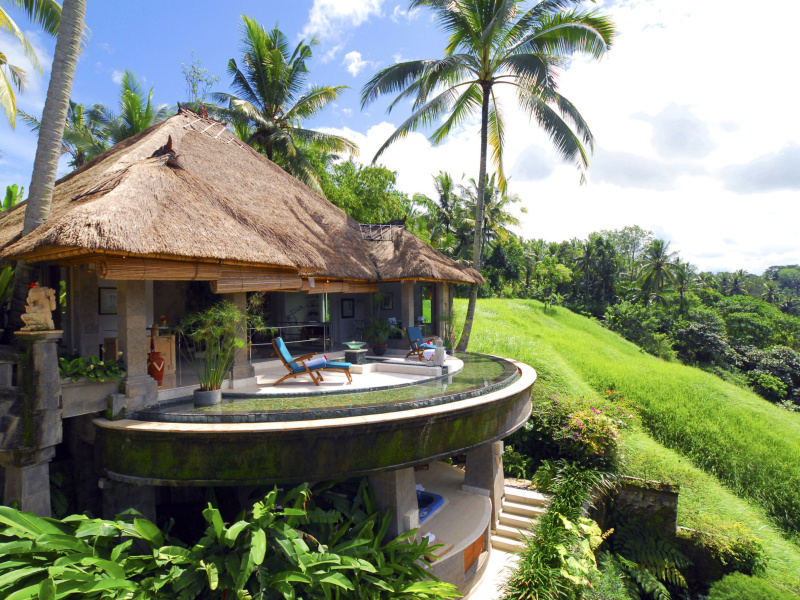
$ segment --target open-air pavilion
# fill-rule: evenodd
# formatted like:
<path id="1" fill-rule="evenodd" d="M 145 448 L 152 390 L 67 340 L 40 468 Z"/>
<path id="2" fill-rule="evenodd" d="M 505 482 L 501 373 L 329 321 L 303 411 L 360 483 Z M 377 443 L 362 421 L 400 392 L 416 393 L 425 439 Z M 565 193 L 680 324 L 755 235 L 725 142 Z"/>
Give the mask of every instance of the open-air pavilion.
<path id="1" fill-rule="evenodd" d="M 418 525 L 414 469 L 448 456 L 467 455 L 466 470 L 447 476 L 448 486 L 464 487 L 441 514 L 461 503 L 479 517 L 462 539 L 454 539 L 438 571 L 466 591 L 485 563 L 502 493 L 501 439 L 522 425 L 530 412 L 530 388 L 536 376 L 526 365 L 505 361 L 497 385 L 478 378 L 466 394 L 446 396 L 461 360 L 450 360 L 448 368 L 424 366 L 418 359 L 402 360 L 409 347 L 405 339 L 390 340 L 389 362 L 381 366 L 360 365 L 353 377 L 384 377 L 382 386 L 354 382 L 355 389 L 393 388 L 420 380 L 441 380 L 442 391 L 422 400 L 386 401 L 388 407 L 346 408 L 351 413 L 315 413 L 315 420 L 271 422 L 269 407 L 249 412 L 235 420 L 205 421 L 197 416 L 147 417 L 190 394 L 195 381 L 181 361 L 180 343 L 169 329 L 186 314 L 223 296 L 244 310 L 249 292 L 265 292 L 264 317 L 295 350 L 341 353 L 345 341 L 361 338 L 363 326 L 373 315 L 399 326 L 420 325 L 426 334 L 444 336 L 452 301 L 452 284 L 482 283 L 481 274 L 440 254 L 398 224 L 360 224 L 236 138 L 224 124 L 181 109 L 180 113 L 117 145 L 57 183 L 49 219 L 29 235 L 21 238 L 24 203 L 0 216 L 0 259 L 32 262 L 39 271 L 39 284 L 59 290 L 60 304 L 53 318 L 62 334 L 31 342 L 32 356 L 48 367 L 28 392 L 3 368 L 0 401 L 0 462 L 5 468 L 4 501 L 19 500 L 23 509 L 49 513 L 48 463 L 65 455 L 74 469 L 80 504 L 109 513 L 132 506 L 156 518 L 157 507 L 172 498 L 170 490 L 208 485 L 242 486 L 368 474 L 383 507 L 394 509 L 393 534 Z M 237 358 L 226 385 L 231 403 L 241 394 L 262 395 L 283 366 L 272 358 L 270 340 L 255 336 Z M 74 352 L 81 356 L 121 353 L 128 371 L 121 384 L 61 383 L 55 359 L 55 344 L 61 353 Z M 161 391 L 146 371 L 152 333 L 168 364 Z M 345 386 L 344 378 L 326 374 L 326 388 Z M 25 362 L 12 354 L 0 356 L 0 363 Z M 305 392 L 287 381 L 286 394 Z"/>

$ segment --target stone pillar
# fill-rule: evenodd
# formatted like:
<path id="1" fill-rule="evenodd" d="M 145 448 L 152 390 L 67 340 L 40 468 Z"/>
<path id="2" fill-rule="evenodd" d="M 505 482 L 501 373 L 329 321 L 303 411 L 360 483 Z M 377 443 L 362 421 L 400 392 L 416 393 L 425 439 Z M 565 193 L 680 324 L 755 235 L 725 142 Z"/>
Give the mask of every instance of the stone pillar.
<path id="1" fill-rule="evenodd" d="M 445 320 L 452 315 L 450 308 L 450 285 L 445 282 L 437 284 L 437 313 L 439 317 L 439 321 L 436 325 L 436 334 L 443 339 L 447 339 L 447 334 L 452 328 L 452 323 Z"/>
<path id="2" fill-rule="evenodd" d="M 248 340 L 247 332 L 245 332 L 243 341 L 245 345 L 236 355 L 232 369 L 232 375 L 231 388 L 237 388 L 246 387 L 257 383 L 253 366 L 250 363 L 247 346 Z M 244 314 L 246 314 L 247 308 L 246 292 L 240 292 L 225 295 L 226 300 L 231 302 Z"/>
<path id="3" fill-rule="evenodd" d="M 391 539 L 405 532 L 419 527 L 419 513 L 416 492 L 416 482 L 413 468 L 406 468 L 398 470 L 380 472 L 369 476 L 369 483 L 375 494 L 378 509 L 382 511 L 392 510 L 392 518 L 386 535 L 386 539 Z"/>
<path id="4" fill-rule="evenodd" d="M 489 496 L 492 502 L 492 530 L 496 527 L 498 521 L 504 493 L 504 478 L 502 458 L 503 450 L 503 441 L 483 444 L 466 453 L 467 458 L 464 482 L 462 489 L 466 492 L 480 494 Z"/>
<path id="5" fill-rule="evenodd" d="M 41 516 L 50 516 L 50 497 L 49 462 L 55 454 L 55 446 L 62 441 L 62 413 L 60 405 L 61 387 L 56 348 L 56 344 L 63 331 L 21 331 L 15 333 L 24 347 L 19 386 L 15 388 L 3 386 L 2 394 L 5 431 L 0 436 L 0 463 L 5 469 L 4 486 L 4 503 L 17 502 L 21 510 L 35 513 Z"/>
<path id="6" fill-rule="evenodd" d="M 16 502 L 20 511 L 31 512 L 43 517 L 51 517 L 50 494 L 49 463 L 55 455 L 55 447 L 49 447 L 39 451 L 23 451 L 12 453 L 0 453 L 5 471 L 4 494 L 3 500 L 6 505 Z"/>
<path id="7" fill-rule="evenodd" d="M 414 293 L 415 281 L 401 281 L 401 317 L 404 327 L 415 326 L 414 301 Z"/>
<path id="8" fill-rule="evenodd" d="M 100 479 L 100 486 L 103 492 L 103 518 L 109 520 L 128 509 L 133 509 L 139 512 L 146 518 L 155 523 L 156 517 L 155 487 L 145 485 L 139 486 L 118 482 L 113 482 L 107 479 Z"/>
<path id="9" fill-rule="evenodd" d="M 111 395 L 108 418 L 113 419 L 123 418 L 125 413 L 156 404 L 158 391 L 156 381 L 147 374 L 147 358 L 149 351 L 149 343 L 146 301 L 146 281 L 122 280 L 117 282 L 118 304 L 118 321 L 119 347 L 127 369 L 127 374 L 123 384 L 123 393 Z"/>

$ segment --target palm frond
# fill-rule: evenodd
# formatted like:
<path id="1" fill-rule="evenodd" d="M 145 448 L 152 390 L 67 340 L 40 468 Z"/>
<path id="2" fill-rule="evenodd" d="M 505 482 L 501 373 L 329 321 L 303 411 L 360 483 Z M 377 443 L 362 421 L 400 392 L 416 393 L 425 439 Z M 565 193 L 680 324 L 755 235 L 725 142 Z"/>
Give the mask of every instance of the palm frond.
<path id="1" fill-rule="evenodd" d="M 460 95 L 453 105 L 451 113 L 442 125 L 436 129 L 429 139 L 433 145 L 438 145 L 443 141 L 454 127 L 456 127 L 480 111 L 482 100 L 481 88 L 477 84 L 473 83 Z"/>
<path id="2" fill-rule="evenodd" d="M 4 69 L 0 66 L 0 106 L 5 114 L 10 125 L 13 129 L 15 124 L 16 106 L 16 102 L 13 89 Z"/>
<path id="3" fill-rule="evenodd" d="M 38 24 L 44 31 L 53 36 L 57 35 L 60 24 L 61 16 L 61 5 L 54 0 L 6 0 L 9 4 L 14 5 L 21 9 L 30 20 Z"/>
<path id="4" fill-rule="evenodd" d="M 540 29 L 521 40 L 517 47 L 525 51 L 550 54 L 555 56 L 566 57 L 576 53 L 587 53 L 593 57 L 598 59 L 605 55 L 611 47 L 614 39 L 614 26 L 611 19 L 596 12 L 585 13 L 573 11 L 543 16 L 540 22 Z"/>
<path id="5" fill-rule="evenodd" d="M 556 111 L 547 104 L 549 99 L 541 89 L 518 87 L 518 99 L 521 107 L 528 116 L 536 121 L 539 126 L 543 129 L 554 145 L 559 156 L 564 160 L 575 164 L 581 175 L 581 183 L 585 183 L 585 171 L 588 166 L 588 158 L 585 148 L 578 137 Z"/>
<path id="6" fill-rule="evenodd" d="M 344 90 L 350 88 L 347 86 L 315 86 L 300 98 L 294 106 L 285 113 L 286 120 L 292 122 L 294 118 L 306 119 L 311 118 L 328 105 L 338 99 L 340 93 Z"/>
<path id="7" fill-rule="evenodd" d="M 492 149 L 492 159 L 495 165 L 499 181 L 498 186 L 502 192 L 506 193 L 507 187 L 507 181 L 504 173 L 503 162 L 503 151 L 505 139 L 505 127 L 501 108 L 496 98 L 494 90 L 491 91 L 491 106 L 488 118 L 488 142 Z"/>
<path id="8" fill-rule="evenodd" d="M 359 150 L 357 145 L 353 142 L 343 137 L 316 131 L 298 128 L 290 128 L 289 133 L 296 139 L 318 149 L 328 152 L 335 152 L 340 153 L 345 152 L 352 155 L 358 155 Z"/>
<path id="9" fill-rule="evenodd" d="M 40 74 L 43 72 L 33 47 L 21 29 L 16 24 L 7 12 L 0 6 L 0 31 L 6 31 L 19 41 L 23 48 L 24 53 L 35 70 Z M 12 0 L 12 3 L 21 3 L 22 0 Z"/>
<path id="10" fill-rule="evenodd" d="M 376 73 L 362 89 L 361 104 L 362 109 L 382 95 L 400 92 L 404 91 L 407 87 L 425 73 L 428 67 L 438 61 L 430 60 L 417 60 L 394 64 Z"/>

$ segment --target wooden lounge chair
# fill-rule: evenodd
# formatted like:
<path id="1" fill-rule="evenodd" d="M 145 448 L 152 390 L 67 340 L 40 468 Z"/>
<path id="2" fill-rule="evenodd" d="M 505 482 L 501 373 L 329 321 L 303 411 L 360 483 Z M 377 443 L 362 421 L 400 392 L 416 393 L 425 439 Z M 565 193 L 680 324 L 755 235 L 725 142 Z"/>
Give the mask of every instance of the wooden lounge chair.
<path id="1" fill-rule="evenodd" d="M 406 358 L 415 354 L 421 362 L 425 360 L 423 354 L 424 350 L 432 350 L 437 347 L 431 341 L 437 339 L 437 336 L 423 338 L 420 327 L 410 326 L 405 329 L 411 350 L 406 356 Z"/>
<path id="2" fill-rule="evenodd" d="M 349 383 L 353 383 L 349 371 L 350 367 L 350 363 L 322 360 L 317 359 L 313 361 L 309 360 L 315 355 L 314 353 L 302 356 L 297 358 L 293 358 L 281 337 L 277 337 L 271 340 L 276 353 L 287 369 L 290 372 L 272 385 L 277 385 L 289 378 L 295 378 L 300 375 L 307 374 L 311 377 L 317 387 L 320 381 L 324 381 L 322 375 L 319 371 L 324 369 L 344 371 Z"/>

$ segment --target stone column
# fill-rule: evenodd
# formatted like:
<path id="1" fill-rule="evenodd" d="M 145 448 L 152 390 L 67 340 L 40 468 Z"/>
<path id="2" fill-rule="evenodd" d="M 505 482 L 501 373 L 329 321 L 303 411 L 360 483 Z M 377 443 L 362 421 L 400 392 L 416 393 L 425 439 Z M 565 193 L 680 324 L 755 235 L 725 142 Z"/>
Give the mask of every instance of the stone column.
<path id="1" fill-rule="evenodd" d="M 56 348 L 56 344 L 63 331 L 15 332 L 24 347 L 19 387 L 3 386 L 2 393 L 5 431 L 0 436 L 0 463 L 5 468 L 4 489 L 4 503 L 9 504 L 16 501 L 22 511 L 35 513 L 40 516 L 50 516 L 50 497 L 49 462 L 55 454 L 55 446 L 62 441 L 62 413 L 60 405 L 61 387 Z"/>
<path id="2" fill-rule="evenodd" d="M 108 418 L 113 419 L 123 418 L 125 413 L 156 404 L 158 391 L 156 381 L 147 374 L 147 358 L 149 351 L 149 343 L 146 301 L 146 282 L 135 280 L 121 280 L 117 282 L 118 304 L 118 321 L 119 347 L 127 369 L 127 374 L 123 384 L 123 393 L 111 395 Z"/>
<path id="3" fill-rule="evenodd" d="M 254 369 L 249 360 L 247 345 L 248 341 L 248 335 L 245 331 L 243 340 L 245 344 L 236 355 L 232 369 L 232 375 L 231 388 L 237 388 L 246 387 L 257 383 Z M 226 300 L 231 302 L 244 314 L 246 314 L 247 308 L 246 292 L 240 292 L 225 295 Z"/>
<path id="4" fill-rule="evenodd" d="M 414 293 L 415 281 L 401 281 L 401 317 L 404 327 L 415 326 L 414 301 Z"/>
<path id="5" fill-rule="evenodd" d="M 413 468 L 406 468 L 397 470 L 380 472 L 369 476 L 369 483 L 375 493 L 378 509 L 384 511 L 391 509 L 392 517 L 386 536 L 387 539 L 391 539 L 405 532 L 419 527 L 419 513 L 416 492 L 416 482 Z"/>
<path id="6" fill-rule="evenodd" d="M 466 453 L 467 458 L 464 482 L 462 489 L 466 492 L 489 496 L 492 502 L 492 530 L 496 527 L 504 493 L 504 478 L 502 458 L 503 450 L 503 441 L 483 444 Z"/>
<path id="7" fill-rule="evenodd" d="M 447 339 L 447 334 L 452 327 L 452 323 L 445 322 L 441 319 L 451 316 L 450 305 L 450 285 L 445 282 L 437 284 L 437 313 L 440 318 L 436 326 L 436 334 L 443 339 Z"/>

